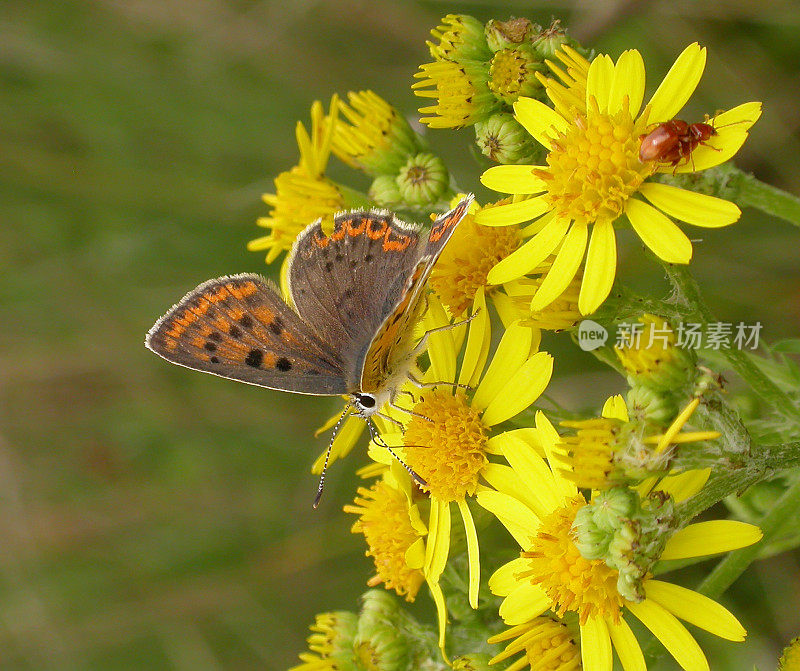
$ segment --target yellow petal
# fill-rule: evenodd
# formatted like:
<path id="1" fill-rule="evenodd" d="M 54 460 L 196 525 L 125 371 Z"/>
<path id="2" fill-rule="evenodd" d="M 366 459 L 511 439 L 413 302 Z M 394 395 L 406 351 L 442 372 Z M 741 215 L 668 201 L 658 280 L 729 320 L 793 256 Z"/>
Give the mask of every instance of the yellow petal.
<path id="1" fill-rule="evenodd" d="M 623 618 L 620 618 L 619 625 L 610 620 L 606 621 L 613 646 L 620 660 L 624 671 L 647 671 L 643 654 L 636 638 L 632 631 Z"/>
<path id="2" fill-rule="evenodd" d="M 710 671 L 707 661 L 700 647 L 696 641 L 681 623 L 673 615 L 651 600 L 647 599 L 640 603 L 626 602 L 627 609 L 648 628 L 672 655 L 682 668 L 688 671 Z"/>
<path id="3" fill-rule="evenodd" d="M 490 438 L 487 445 L 487 452 L 494 454 L 502 454 L 500 447 L 503 440 L 508 436 L 521 440 L 527 444 L 533 451 L 543 457 L 545 456 L 544 450 L 539 433 L 535 428 L 529 427 L 506 431 Z"/>
<path id="4" fill-rule="evenodd" d="M 449 504 L 432 498 L 430 516 L 428 541 L 426 549 L 426 560 L 424 571 L 427 578 L 437 582 L 446 564 L 450 549 L 451 529 L 451 517 Z"/>
<path id="5" fill-rule="evenodd" d="M 649 102 L 650 112 L 648 119 L 649 123 L 660 123 L 672 119 L 686 103 L 694 92 L 702 76 L 706 60 L 706 49 L 701 47 L 696 43 L 692 43 L 680 54 Z"/>
<path id="6" fill-rule="evenodd" d="M 477 291 L 473 301 L 472 315 L 474 315 L 470 322 L 467 337 L 462 363 L 457 383 L 474 387 L 480 378 L 487 360 L 491 337 L 491 327 L 489 315 L 486 305 L 484 287 L 480 286 Z"/>
<path id="7" fill-rule="evenodd" d="M 656 580 L 649 580 L 644 584 L 647 599 L 654 601 L 677 617 L 722 638 L 733 641 L 744 641 L 747 632 L 734 616 L 725 608 L 715 601 L 701 594 L 677 585 Z"/>
<path id="8" fill-rule="evenodd" d="M 761 102 L 748 102 L 715 116 L 711 122 L 718 134 L 696 148 L 692 153 L 690 160 L 680 165 L 671 172 L 682 173 L 706 169 L 717 165 L 731 158 L 739 149 L 747 138 L 749 128 L 761 117 Z M 661 168 L 659 172 L 668 172 L 667 166 Z"/>
<path id="9" fill-rule="evenodd" d="M 544 198 L 535 197 L 493 207 L 485 207 L 476 213 L 475 220 L 478 224 L 489 226 L 505 226 L 517 224 L 531 220 L 546 212 L 549 207 Z"/>
<path id="10" fill-rule="evenodd" d="M 654 489 L 665 492 L 670 494 L 675 502 L 679 503 L 687 499 L 700 491 L 707 481 L 711 472 L 710 468 L 687 471 L 678 475 L 665 477 Z"/>
<path id="11" fill-rule="evenodd" d="M 419 538 L 409 546 L 405 553 L 405 561 L 409 568 L 416 569 L 423 569 L 425 558 L 425 543 L 423 538 Z"/>
<path id="12" fill-rule="evenodd" d="M 578 303 L 580 312 L 585 315 L 594 312 L 607 297 L 610 292 L 615 277 L 617 256 L 615 235 L 612 221 L 603 220 L 594 224 L 592 234 L 590 239 Z"/>
<path id="13" fill-rule="evenodd" d="M 670 216 L 690 224 L 709 228 L 726 226 L 737 221 L 741 214 L 741 210 L 732 202 L 719 198 L 660 183 L 649 182 L 641 185 L 640 192 L 650 203 Z"/>
<path id="14" fill-rule="evenodd" d="M 539 520 L 530 509 L 517 499 L 506 494 L 487 489 L 479 490 L 476 495 L 476 502 L 490 512 L 504 525 L 522 548 L 527 548 L 530 544 L 531 535 L 535 533 L 539 526 Z"/>
<path id="15" fill-rule="evenodd" d="M 689 239 L 670 219 L 650 205 L 634 198 L 630 198 L 626 203 L 625 212 L 632 226 L 647 247 L 663 260 L 669 263 L 687 264 L 691 260 L 692 252 L 692 245 Z"/>
<path id="16" fill-rule="evenodd" d="M 596 100 L 598 109 L 602 113 L 606 112 L 608 105 L 610 92 L 614 74 L 614 63 L 610 56 L 602 54 L 596 57 L 591 63 L 587 77 L 586 97 L 587 109 L 591 110 L 592 106 L 589 102 L 592 97 Z"/>
<path id="17" fill-rule="evenodd" d="M 487 283 L 492 284 L 498 284 L 518 278 L 534 269 L 548 257 L 563 239 L 568 231 L 570 223 L 569 219 L 553 218 L 541 231 L 491 269 L 487 276 Z"/>
<path id="18" fill-rule="evenodd" d="M 590 617 L 586 623 L 580 626 L 582 668 L 594 671 L 612 671 L 613 663 L 611 640 L 607 626 L 603 619 Z"/>
<path id="19" fill-rule="evenodd" d="M 455 380 L 456 368 L 456 351 L 452 329 L 444 329 L 428 334 L 427 339 L 427 350 L 430 361 L 430 368 L 426 373 L 426 379 L 432 382 L 451 382 Z M 432 295 L 428 297 L 428 307 L 422 321 L 425 332 L 432 331 L 448 324 L 449 319 L 441 302 Z"/>
<path id="20" fill-rule="evenodd" d="M 668 540 L 661 556 L 661 560 L 692 558 L 725 552 L 747 546 L 757 542 L 762 538 L 762 532 L 758 527 L 746 523 L 733 520 L 714 520 L 692 524 L 678 531 Z"/>
<path id="21" fill-rule="evenodd" d="M 550 422 L 542 412 L 538 411 L 535 417 L 535 426 L 539 436 L 549 464 L 558 463 L 558 457 L 564 454 L 564 450 L 558 433 Z M 575 483 L 563 476 L 560 469 L 557 468 L 551 471 L 555 487 L 560 493 L 562 498 L 559 504 L 566 498 L 570 498 L 576 495 L 578 490 Z"/>
<path id="22" fill-rule="evenodd" d="M 489 426 L 494 426 L 513 417 L 527 408 L 538 399 L 549 383 L 553 368 L 553 359 L 551 355 L 545 352 L 539 352 L 529 359 L 505 382 L 500 390 L 489 403 L 482 417 L 483 422 Z"/>
<path id="23" fill-rule="evenodd" d="M 479 550 L 477 533 L 473 518 L 465 499 L 459 499 L 457 503 L 464 525 L 467 544 L 469 569 L 469 575 L 468 598 L 470 605 L 475 610 L 478 606 L 478 594 L 480 578 L 480 573 Z"/>
<path id="24" fill-rule="evenodd" d="M 574 278 L 581 263 L 586 247 L 588 227 L 581 223 L 574 223 L 565 237 L 552 266 L 543 280 L 531 303 L 531 311 L 540 311 L 559 297 Z"/>
<path id="25" fill-rule="evenodd" d="M 528 359 L 533 335 L 530 328 L 515 322 L 505 331 L 489 366 L 473 397 L 472 406 L 483 411 L 500 391 L 505 383 Z"/>
<path id="26" fill-rule="evenodd" d="M 509 625 L 523 624 L 537 617 L 550 607 L 551 601 L 540 587 L 526 582 L 518 585 L 514 591 L 505 598 L 500 607 L 499 612 L 505 623 Z"/>
<path id="27" fill-rule="evenodd" d="M 602 417 L 610 419 L 618 419 L 624 422 L 629 421 L 627 406 L 624 398 L 618 394 L 607 399 L 603 407 L 601 414 Z"/>
<path id="28" fill-rule="evenodd" d="M 446 604 L 442 590 L 438 582 L 427 580 L 428 585 L 437 610 L 437 621 L 439 632 L 438 645 L 445 660 L 447 660 L 444 649 L 447 614 Z"/>
<path id="29" fill-rule="evenodd" d="M 515 116 L 517 120 L 537 141 L 548 149 L 552 149 L 552 140 L 560 134 L 565 134 L 569 128 L 569 122 L 557 112 L 540 101 L 531 98 L 521 97 L 513 105 Z"/>
<path id="30" fill-rule="evenodd" d="M 501 596 L 506 596 L 512 592 L 519 582 L 515 575 L 525 571 L 528 567 L 528 560 L 520 557 L 505 564 L 495 571 L 489 579 L 488 584 L 490 589 L 493 594 Z"/>
<path id="31" fill-rule="evenodd" d="M 533 169 L 538 168 L 547 169 L 547 166 L 513 165 L 501 165 L 492 167 L 485 171 L 480 178 L 481 183 L 488 188 L 502 193 L 515 194 L 533 194 L 545 191 L 547 187 L 546 182 L 533 174 Z"/>
<path id="32" fill-rule="evenodd" d="M 619 58 L 614 69 L 608 101 L 608 114 L 615 114 L 622 109 L 624 99 L 628 98 L 628 108 L 632 117 L 636 118 L 643 99 L 645 88 L 645 67 L 640 52 L 636 50 L 626 50 Z"/>
<path id="33" fill-rule="evenodd" d="M 521 501 L 527 503 L 539 518 L 544 517 L 562 504 L 564 498 L 556 485 L 551 471 L 543 459 L 523 441 L 507 434 L 503 446 L 503 455 L 510 465 L 524 492 L 524 498 L 519 497 Z"/>
<path id="34" fill-rule="evenodd" d="M 542 498 L 537 490 L 533 488 L 510 467 L 503 464 L 488 462 L 483 468 L 481 472 L 482 477 L 490 487 L 496 491 L 514 498 L 532 511 L 537 520 L 551 512 L 551 508 L 542 503 Z M 482 491 L 480 484 L 477 491 Z"/>

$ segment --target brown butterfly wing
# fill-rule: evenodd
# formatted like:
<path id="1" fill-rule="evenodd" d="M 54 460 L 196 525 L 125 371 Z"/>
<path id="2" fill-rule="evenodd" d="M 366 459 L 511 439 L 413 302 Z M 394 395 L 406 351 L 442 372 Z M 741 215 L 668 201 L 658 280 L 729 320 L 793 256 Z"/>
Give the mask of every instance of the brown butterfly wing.
<path id="1" fill-rule="evenodd" d="M 468 195 L 458 203 L 455 208 L 437 218 L 433 223 L 413 269 L 406 279 L 398 299 L 376 333 L 365 354 L 362 368 L 361 391 L 373 393 L 379 391 L 399 366 L 407 360 L 412 340 L 412 326 L 420 317 L 424 303 L 424 286 L 436 261 L 458 225 L 467 212 L 473 199 L 473 195 Z"/>
<path id="2" fill-rule="evenodd" d="M 405 295 L 409 278 L 420 260 L 420 226 L 403 222 L 387 212 L 346 212 L 336 216 L 332 233 L 328 236 L 324 234 L 319 222 L 310 225 L 299 236 L 291 252 L 288 270 L 289 292 L 300 316 L 327 342 L 337 350 L 345 364 L 345 373 L 350 393 L 361 390 L 361 375 L 367 350 L 386 319 Z"/>
<path id="3" fill-rule="evenodd" d="M 145 343 L 155 353 L 171 362 L 194 369 L 272 389 L 315 395 L 336 395 L 348 392 L 342 361 L 337 352 L 317 335 L 280 296 L 273 284 L 256 275 L 242 274 L 211 280 L 200 285 L 189 293 L 155 324 L 148 334 Z"/>

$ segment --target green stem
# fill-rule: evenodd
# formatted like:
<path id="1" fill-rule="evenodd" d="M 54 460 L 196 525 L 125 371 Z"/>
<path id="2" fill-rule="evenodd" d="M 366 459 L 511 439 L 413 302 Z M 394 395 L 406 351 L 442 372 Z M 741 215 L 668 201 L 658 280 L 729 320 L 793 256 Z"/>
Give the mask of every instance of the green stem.
<path id="1" fill-rule="evenodd" d="M 800 198 L 756 179 L 753 175 L 745 173 L 737 169 L 730 171 L 728 187 L 732 192 L 733 199 L 741 206 L 752 206 L 774 216 L 782 219 L 800 228 Z"/>
<path id="2" fill-rule="evenodd" d="M 739 577 L 756 558 L 761 549 L 765 545 L 778 533 L 785 522 L 791 517 L 796 516 L 800 503 L 800 481 L 797 481 L 787 489 L 779 500 L 763 518 L 759 524 L 764 536 L 761 542 L 732 552 L 720 562 L 701 584 L 697 591 L 711 598 L 717 598 Z"/>
<path id="3" fill-rule="evenodd" d="M 800 410 L 794 400 L 761 371 L 744 351 L 734 348 L 720 350 L 728 360 L 731 366 L 750 387 L 753 391 L 785 418 L 796 424 L 800 424 Z M 704 301 L 697 284 L 685 266 L 663 263 L 665 269 L 670 281 L 687 303 L 695 308 L 695 315 L 706 324 L 716 322 L 715 317 Z"/>

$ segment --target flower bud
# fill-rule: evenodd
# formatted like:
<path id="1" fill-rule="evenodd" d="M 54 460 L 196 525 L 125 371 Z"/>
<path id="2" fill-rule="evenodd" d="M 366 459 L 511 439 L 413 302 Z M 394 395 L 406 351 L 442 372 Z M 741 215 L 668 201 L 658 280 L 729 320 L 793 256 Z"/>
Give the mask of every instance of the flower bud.
<path id="1" fill-rule="evenodd" d="M 543 59 L 551 59 L 555 57 L 556 53 L 562 45 L 567 44 L 571 46 L 578 46 L 575 41 L 567 37 L 567 30 L 561 27 L 559 19 L 555 19 L 547 29 L 541 30 L 538 35 L 533 36 L 532 40 L 533 46 L 539 56 Z"/>
<path id="2" fill-rule="evenodd" d="M 439 40 L 439 44 L 427 41 L 431 55 L 434 59 L 459 61 L 464 59 L 475 60 L 488 60 L 491 55 L 484 32 L 484 25 L 472 16 L 461 14 L 449 14 L 442 19 L 442 24 L 431 31 L 431 35 Z"/>
<path id="3" fill-rule="evenodd" d="M 435 203 L 444 196 L 449 184 L 449 175 L 444 163 L 439 157 L 429 153 L 422 153 L 411 157 L 401 169 L 396 179 L 401 201 L 411 206 L 425 206 Z"/>
<path id="4" fill-rule="evenodd" d="M 496 113 L 484 121 L 475 123 L 476 143 L 482 153 L 493 161 L 502 164 L 535 163 L 538 159 L 539 150 L 529 133 L 516 120 L 512 114 L 506 113 Z"/>
<path id="5" fill-rule="evenodd" d="M 543 85 L 536 76 L 537 72 L 547 71 L 547 67 L 530 46 L 524 46 L 502 49 L 493 55 L 489 69 L 488 87 L 498 99 L 509 105 L 513 104 L 520 96 L 535 97 L 543 92 Z"/>
<path id="6" fill-rule="evenodd" d="M 393 175 L 380 175 L 375 178 L 370 186 L 368 194 L 371 201 L 383 207 L 393 209 L 397 204 L 401 203 L 402 199 L 396 177 Z"/>
<path id="7" fill-rule="evenodd" d="M 506 21 L 492 20 L 488 21 L 485 27 L 486 40 L 491 51 L 495 52 L 529 42 L 534 34 L 541 30 L 541 26 L 534 24 L 526 18 L 513 18 Z"/>

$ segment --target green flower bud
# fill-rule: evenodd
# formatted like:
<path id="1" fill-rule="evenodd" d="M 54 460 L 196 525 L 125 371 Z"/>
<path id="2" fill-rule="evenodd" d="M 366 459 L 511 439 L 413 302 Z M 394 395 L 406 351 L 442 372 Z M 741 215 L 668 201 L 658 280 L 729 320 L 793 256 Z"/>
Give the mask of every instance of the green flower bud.
<path id="1" fill-rule="evenodd" d="M 648 421 L 660 425 L 667 425 L 672 421 L 679 411 L 679 404 L 673 395 L 664 391 L 660 391 L 644 385 L 633 385 L 628 392 L 626 399 L 627 405 L 632 422 L 644 422 Z"/>
<path id="2" fill-rule="evenodd" d="M 625 487 L 615 487 L 599 493 L 593 497 L 590 506 L 592 510 L 592 520 L 601 531 L 612 532 L 619 530 L 624 520 L 631 516 L 638 507 L 638 493 Z"/>
<path id="3" fill-rule="evenodd" d="M 578 46 L 577 41 L 568 38 L 566 29 L 562 28 L 559 19 L 555 19 L 548 28 L 540 31 L 540 33 L 532 38 L 533 46 L 539 56 L 543 59 L 550 59 L 554 58 L 556 53 L 562 45 L 567 44 L 574 47 Z"/>
<path id="4" fill-rule="evenodd" d="M 464 59 L 473 60 L 488 60 L 491 55 L 484 32 L 484 26 L 480 21 L 471 16 L 462 14 L 449 14 L 442 19 L 442 24 L 431 31 L 432 36 L 439 40 L 439 45 L 429 41 L 427 43 L 432 57 L 438 60 L 450 60 L 459 61 Z"/>
<path id="5" fill-rule="evenodd" d="M 520 96 L 535 97 L 543 92 L 543 85 L 536 76 L 536 73 L 546 71 L 547 67 L 530 46 L 524 46 L 502 49 L 493 55 L 489 70 L 488 87 L 498 99 L 509 105 L 513 104 Z"/>
<path id="6" fill-rule="evenodd" d="M 496 113 L 484 121 L 476 122 L 475 127 L 477 145 L 482 153 L 493 161 L 502 164 L 529 164 L 537 162 L 541 153 L 538 145 L 524 128 L 516 120 L 512 114 L 506 113 Z"/>
<path id="7" fill-rule="evenodd" d="M 579 509 L 573 522 L 572 529 L 574 536 L 574 543 L 583 557 L 590 560 L 604 558 L 607 553 L 609 544 L 613 539 L 613 533 L 599 529 L 594 520 L 591 503 Z"/>
<path id="8" fill-rule="evenodd" d="M 485 32 L 486 40 L 491 51 L 495 52 L 529 42 L 533 35 L 541 31 L 541 26 L 534 24 L 526 18 L 513 18 L 506 21 L 492 20 L 486 23 Z"/>
<path id="9" fill-rule="evenodd" d="M 425 206 L 435 203 L 444 196 L 449 184 L 449 175 L 444 163 L 439 157 L 428 153 L 422 153 L 411 157 L 401 169 L 396 180 L 402 202 L 412 206 Z"/>
<path id="10" fill-rule="evenodd" d="M 403 200 L 401 196 L 396 177 L 392 175 L 380 175 L 373 180 L 368 193 L 370 200 L 379 205 L 385 207 L 392 209 Z"/>

